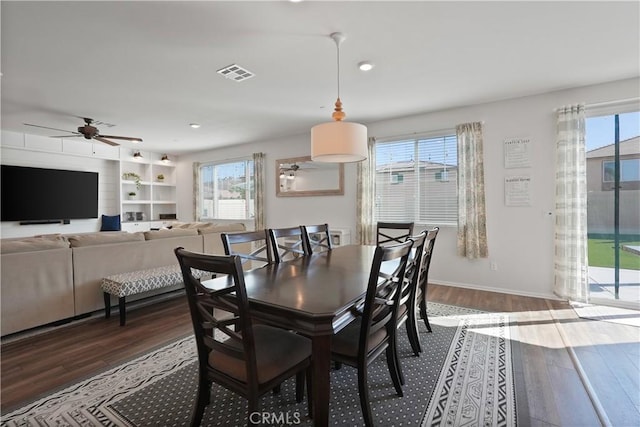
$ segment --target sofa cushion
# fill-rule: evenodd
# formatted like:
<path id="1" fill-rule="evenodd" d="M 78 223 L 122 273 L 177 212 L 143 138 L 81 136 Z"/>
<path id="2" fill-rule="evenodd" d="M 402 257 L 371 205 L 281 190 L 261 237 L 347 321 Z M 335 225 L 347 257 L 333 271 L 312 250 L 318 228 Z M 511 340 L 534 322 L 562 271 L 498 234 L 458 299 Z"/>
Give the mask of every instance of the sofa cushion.
<path id="1" fill-rule="evenodd" d="M 195 229 L 206 228 L 216 224 L 209 222 L 188 222 L 186 223 L 174 223 L 172 228 L 185 229 Z"/>
<path id="2" fill-rule="evenodd" d="M 185 236 L 189 236 L 198 235 L 197 229 L 179 229 L 173 228 L 171 229 L 165 229 L 148 231 L 144 232 L 144 236 L 145 240 L 151 240 L 167 238 Z"/>
<path id="3" fill-rule="evenodd" d="M 246 231 L 245 224 L 241 223 L 221 224 L 209 223 L 212 225 L 207 227 L 202 228 L 198 228 L 198 234 L 205 234 L 223 232 Z"/>
<path id="4" fill-rule="evenodd" d="M 69 236 L 68 239 L 72 247 L 78 247 L 125 242 L 138 241 L 144 241 L 145 239 L 144 234 L 140 232 L 130 233 L 122 232 L 124 233 L 93 233 L 82 235 Z"/>
<path id="5" fill-rule="evenodd" d="M 28 238 L 16 240 L 3 240 L 0 245 L 0 254 L 10 253 L 29 252 L 46 250 L 50 249 L 69 248 L 69 242 L 62 238 L 35 237 L 31 238 Z"/>
<path id="6" fill-rule="evenodd" d="M 50 234 L 45 234 L 32 236 L 35 238 L 45 239 L 50 240 L 63 241 L 68 243 L 68 240 L 66 236 L 62 234 L 58 233 L 54 233 Z M 24 239 L 25 238 L 20 238 L 20 240 Z"/>
<path id="7" fill-rule="evenodd" d="M 102 215 L 101 220 L 101 231 L 121 231 L 121 219 L 120 215 L 109 216 L 107 215 Z"/>

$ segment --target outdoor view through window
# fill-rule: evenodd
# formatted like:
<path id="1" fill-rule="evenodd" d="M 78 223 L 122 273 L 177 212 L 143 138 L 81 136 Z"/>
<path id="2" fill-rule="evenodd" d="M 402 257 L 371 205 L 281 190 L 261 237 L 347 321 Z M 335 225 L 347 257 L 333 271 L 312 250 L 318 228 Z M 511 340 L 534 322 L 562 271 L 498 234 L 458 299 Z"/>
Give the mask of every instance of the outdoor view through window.
<path id="1" fill-rule="evenodd" d="M 200 217 L 204 219 L 229 219 L 242 220 L 254 218 L 254 183 L 253 161 L 249 159 L 217 164 L 205 164 L 200 167 Z"/>
<path id="2" fill-rule="evenodd" d="M 593 117 L 588 117 L 586 121 L 587 199 L 588 249 L 590 297 L 593 301 L 607 300 L 611 301 L 615 300 L 640 304 L 640 112 L 627 113 Z"/>

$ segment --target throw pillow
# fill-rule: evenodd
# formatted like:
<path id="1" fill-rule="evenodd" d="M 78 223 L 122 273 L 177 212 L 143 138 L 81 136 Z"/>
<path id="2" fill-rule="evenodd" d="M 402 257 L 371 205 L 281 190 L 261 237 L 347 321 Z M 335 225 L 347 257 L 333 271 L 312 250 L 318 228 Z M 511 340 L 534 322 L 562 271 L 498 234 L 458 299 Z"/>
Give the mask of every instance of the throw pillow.
<path id="1" fill-rule="evenodd" d="M 116 215 L 112 216 L 102 215 L 102 220 L 101 231 L 121 231 L 121 220 L 120 215 Z"/>

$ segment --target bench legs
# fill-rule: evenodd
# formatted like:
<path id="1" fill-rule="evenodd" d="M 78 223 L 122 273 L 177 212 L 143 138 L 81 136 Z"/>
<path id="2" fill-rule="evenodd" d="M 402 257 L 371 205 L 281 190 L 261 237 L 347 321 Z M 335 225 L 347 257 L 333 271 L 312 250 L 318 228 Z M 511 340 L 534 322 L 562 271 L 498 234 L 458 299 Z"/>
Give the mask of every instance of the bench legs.
<path id="1" fill-rule="evenodd" d="M 125 326 L 126 320 L 125 297 L 119 297 L 118 303 L 119 309 L 120 326 Z M 105 317 L 106 319 L 110 318 L 111 310 L 111 303 L 110 296 L 107 292 L 103 292 L 104 301 L 105 307 Z"/>
<path id="2" fill-rule="evenodd" d="M 119 300 L 119 308 L 120 326 L 124 326 L 125 324 L 126 318 L 125 301 L 125 297 L 120 297 Z"/>
<path id="3" fill-rule="evenodd" d="M 106 293 L 108 292 L 103 292 L 104 301 L 105 307 L 105 319 L 106 319 L 110 318 L 111 310 L 110 294 Z"/>

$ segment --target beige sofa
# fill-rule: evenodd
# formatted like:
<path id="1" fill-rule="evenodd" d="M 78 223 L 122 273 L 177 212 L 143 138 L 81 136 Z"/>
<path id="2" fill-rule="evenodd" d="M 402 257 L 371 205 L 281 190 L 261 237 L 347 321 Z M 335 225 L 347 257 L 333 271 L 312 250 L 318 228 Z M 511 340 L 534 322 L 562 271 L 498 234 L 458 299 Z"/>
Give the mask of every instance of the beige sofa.
<path id="1" fill-rule="evenodd" d="M 1 265 L 0 292 L 1 336 L 74 316 L 72 253 L 69 243 L 63 240 L 54 240 L 47 238 L 34 238 L 30 239 L 12 240 L 3 239 L 0 248 Z"/>
<path id="2" fill-rule="evenodd" d="M 209 223 L 187 223 L 177 225 L 171 229 L 135 233 L 117 232 L 107 232 L 62 236 L 47 236 L 23 239 L 4 239 L 0 242 L 1 266 L 0 296 L 1 302 L 1 336 L 104 309 L 103 295 L 100 285 L 103 277 L 114 274 L 170 265 L 177 263 L 173 250 L 180 246 L 192 251 L 219 254 L 224 254 L 220 233 L 245 230 L 243 224 L 216 225 Z M 141 294 L 130 299 L 142 298 L 179 288 L 175 286 Z"/>

